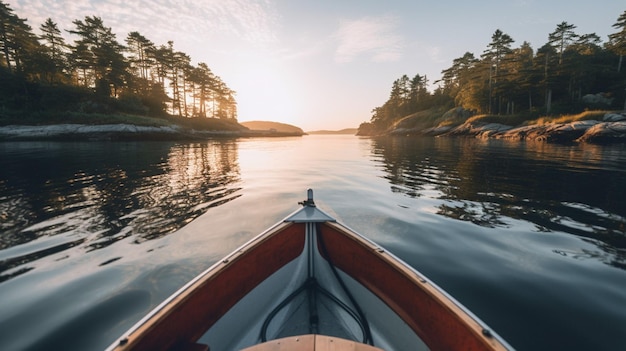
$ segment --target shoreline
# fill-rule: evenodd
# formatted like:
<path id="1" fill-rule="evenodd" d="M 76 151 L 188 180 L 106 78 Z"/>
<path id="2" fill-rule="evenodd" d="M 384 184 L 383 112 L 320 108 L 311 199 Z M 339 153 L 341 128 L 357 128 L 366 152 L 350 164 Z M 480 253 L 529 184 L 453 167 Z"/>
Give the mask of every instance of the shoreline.
<path id="1" fill-rule="evenodd" d="M 496 139 L 518 141 L 540 141 L 556 143 L 585 143 L 603 144 L 626 143 L 626 112 L 619 113 L 607 113 L 602 120 L 584 120 L 562 123 L 535 124 L 518 126 L 511 126 L 498 123 L 476 122 L 468 122 L 455 126 L 443 126 L 424 129 L 398 128 L 389 131 L 384 135 L 397 136 L 415 136 L 419 135 L 437 137 L 472 137 L 480 139 Z"/>
<path id="2" fill-rule="evenodd" d="M 12 125 L 0 126 L 0 142 L 13 141 L 166 141 L 203 140 L 215 138 L 266 137 L 282 137 L 301 136 L 306 134 L 271 131 L 241 130 L 237 131 L 219 130 L 201 130 L 185 128 L 177 125 L 155 126 L 142 126 L 130 124 L 104 124 L 100 125 L 74 124 L 66 124 L 42 125 Z"/>

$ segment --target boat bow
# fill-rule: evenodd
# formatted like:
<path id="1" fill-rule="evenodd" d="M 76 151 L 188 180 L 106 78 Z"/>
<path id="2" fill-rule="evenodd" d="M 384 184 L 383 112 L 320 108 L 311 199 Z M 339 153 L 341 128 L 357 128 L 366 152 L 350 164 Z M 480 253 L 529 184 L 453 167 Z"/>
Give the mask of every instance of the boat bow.
<path id="1" fill-rule="evenodd" d="M 384 249 L 340 223 L 315 205 L 312 190 L 308 190 L 303 206 L 283 220 L 257 236 L 195 278 L 151 312 L 113 345 L 108 350 L 206 350 L 223 351 L 246 349 L 250 351 L 281 350 L 302 350 L 303 340 L 334 344 L 337 350 L 507 350 L 512 348 L 459 303 L 428 279 Z"/>

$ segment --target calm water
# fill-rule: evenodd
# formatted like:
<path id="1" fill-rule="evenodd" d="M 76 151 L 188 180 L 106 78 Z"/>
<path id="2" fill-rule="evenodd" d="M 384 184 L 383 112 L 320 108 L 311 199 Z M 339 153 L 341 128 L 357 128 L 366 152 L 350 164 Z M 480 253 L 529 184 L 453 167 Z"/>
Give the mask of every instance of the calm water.
<path id="1" fill-rule="evenodd" d="M 241 244 L 296 209 L 309 187 L 316 189 L 316 203 L 344 223 L 382 245 L 431 278 L 478 315 L 518 350 L 626 350 L 626 161 L 626 146 L 565 146 L 465 139 L 364 139 L 351 136 L 308 136 L 300 138 L 225 140 L 196 143 L 68 143 L 46 142 L 0 143 L 0 350 L 101 350 L 182 284 Z"/>

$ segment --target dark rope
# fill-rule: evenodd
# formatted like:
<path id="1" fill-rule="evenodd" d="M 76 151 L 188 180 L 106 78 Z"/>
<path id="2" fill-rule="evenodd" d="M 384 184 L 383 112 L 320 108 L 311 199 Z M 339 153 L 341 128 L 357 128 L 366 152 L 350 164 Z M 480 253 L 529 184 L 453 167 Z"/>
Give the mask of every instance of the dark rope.
<path id="1" fill-rule="evenodd" d="M 366 327 L 361 319 L 357 313 L 350 308 L 347 304 L 340 300 L 330 292 L 322 287 L 318 285 L 316 287 L 321 293 L 334 302 L 347 312 L 358 324 L 364 336 L 363 343 L 367 343 L 366 336 L 367 335 L 366 331 Z"/>
<path id="2" fill-rule="evenodd" d="M 318 239 L 322 253 L 326 258 L 331 270 L 353 306 L 355 308 L 359 318 L 356 319 L 362 327 L 364 334 L 364 343 L 374 346 L 374 344 L 370 328 L 367 319 L 360 306 L 356 301 L 354 297 L 347 287 L 345 283 L 339 274 L 329 255 L 322 236 L 319 223 L 318 222 L 317 227 Z"/>
<path id="3" fill-rule="evenodd" d="M 278 306 L 274 308 L 266 318 L 262 326 L 261 331 L 261 341 L 266 343 L 267 339 L 267 329 L 271 321 L 279 311 L 283 308 L 297 296 L 311 286 L 311 284 L 316 284 L 313 279 L 309 279 L 302 284 L 302 285 L 283 300 Z"/>
<path id="4" fill-rule="evenodd" d="M 271 322 L 278 312 L 288 305 L 290 302 L 300 294 L 306 291 L 312 290 L 320 292 L 323 295 L 336 304 L 350 315 L 357 323 L 363 334 L 363 343 L 371 342 L 371 335 L 369 332 L 369 327 L 361 316 L 351 309 L 347 304 L 340 300 L 330 292 L 319 285 L 314 277 L 307 280 L 301 286 L 289 295 L 277 306 L 269 313 L 264 322 L 261 329 L 261 342 L 267 342 L 267 330 Z"/>
<path id="5" fill-rule="evenodd" d="M 345 303 L 328 291 L 320 286 L 314 276 L 308 279 L 297 289 L 289 295 L 270 312 L 264 321 L 261 330 L 261 342 L 267 342 L 267 330 L 271 322 L 276 315 L 295 298 L 303 292 L 311 290 L 318 291 L 335 303 L 352 317 L 358 324 L 363 334 L 363 343 L 374 346 L 373 340 L 369 324 L 361 308 L 341 277 L 338 272 L 329 255 L 322 237 L 318 223 L 316 229 L 318 233 L 318 239 L 322 253 L 325 256 L 333 274 L 356 311 L 356 312 Z"/>

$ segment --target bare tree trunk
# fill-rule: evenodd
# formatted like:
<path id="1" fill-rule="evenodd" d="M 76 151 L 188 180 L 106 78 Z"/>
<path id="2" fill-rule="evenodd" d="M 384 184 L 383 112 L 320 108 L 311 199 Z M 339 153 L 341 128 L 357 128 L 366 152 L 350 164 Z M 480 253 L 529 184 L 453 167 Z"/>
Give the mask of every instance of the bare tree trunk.
<path id="1" fill-rule="evenodd" d="M 551 89 L 548 89 L 547 93 L 546 102 L 546 112 L 549 113 L 550 113 L 551 109 L 551 105 L 552 91 Z"/>
<path id="2" fill-rule="evenodd" d="M 5 57 L 5 61 L 7 66 L 10 72 L 11 71 L 12 71 L 10 56 L 8 48 L 8 44 L 7 46 L 5 43 L 3 51 Z"/>
<path id="3" fill-rule="evenodd" d="M 488 110 L 488 114 L 492 114 L 492 67 L 490 63 L 489 74 L 489 101 Z"/>
<path id="4" fill-rule="evenodd" d="M 189 117 L 188 114 L 187 96 L 186 91 L 187 93 L 186 79 L 183 77 L 181 77 L 182 81 L 182 101 L 183 105 L 184 117 Z"/>

